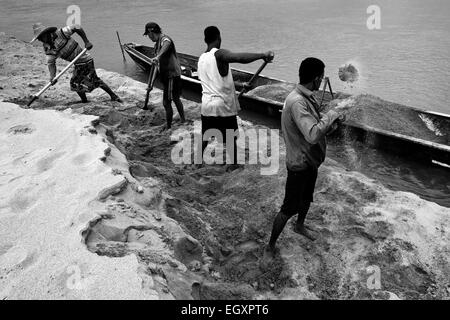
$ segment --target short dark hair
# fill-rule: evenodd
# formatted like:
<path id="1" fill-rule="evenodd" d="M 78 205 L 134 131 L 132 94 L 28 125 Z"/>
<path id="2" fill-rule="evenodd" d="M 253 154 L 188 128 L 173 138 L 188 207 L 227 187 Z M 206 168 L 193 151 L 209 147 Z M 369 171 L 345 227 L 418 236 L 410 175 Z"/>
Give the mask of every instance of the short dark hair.
<path id="1" fill-rule="evenodd" d="M 219 29 L 215 26 L 209 26 L 205 28 L 204 33 L 204 39 L 205 43 L 209 44 L 213 42 L 219 38 L 220 37 L 220 33 Z"/>
<path id="2" fill-rule="evenodd" d="M 324 73 L 325 65 L 321 60 L 313 57 L 308 57 L 302 61 L 299 68 L 299 72 L 300 84 L 305 84 L 309 83 L 315 79 L 315 78 L 320 76 Z"/>

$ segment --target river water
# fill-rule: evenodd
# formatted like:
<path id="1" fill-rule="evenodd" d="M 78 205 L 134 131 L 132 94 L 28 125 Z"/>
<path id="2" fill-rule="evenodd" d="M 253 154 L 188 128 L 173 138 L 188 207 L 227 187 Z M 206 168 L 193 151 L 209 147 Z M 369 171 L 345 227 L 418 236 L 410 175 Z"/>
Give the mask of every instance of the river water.
<path id="1" fill-rule="evenodd" d="M 129 1 L 107 0 L 0 0 L 0 32 L 10 33 L 23 40 L 29 40 L 33 37 L 32 24 L 39 21 L 47 25 L 61 26 L 72 21 L 67 10 L 70 5 L 77 5 L 81 11 L 80 22 L 94 46 L 92 52 L 98 67 L 126 74 L 137 79 L 145 79 L 129 58 L 127 63 L 123 62 L 116 35 L 116 29 L 120 34 L 122 42 L 135 42 L 153 45 L 148 38 L 142 36 L 145 23 L 149 21 L 157 21 L 166 33 L 174 39 L 178 51 L 198 55 L 204 51 L 203 30 L 207 25 L 216 25 L 221 29 L 224 48 L 236 51 L 259 51 L 274 50 L 276 55 L 274 63 L 267 66 L 263 74 L 296 83 L 299 61 L 308 56 L 320 57 L 326 64 L 326 73 L 330 78 L 334 90 L 352 93 L 370 93 L 388 100 L 416 107 L 450 114 L 449 100 L 450 66 L 450 18 L 450 1 L 446 0 L 380 0 L 374 1 L 358 0 L 192 0 L 187 1 L 165 0 L 141 0 Z M 329 154 L 334 159 L 344 163 L 351 169 L 360 171 L 393 189 L 413 192 L 424 198 L 450 207 L 450 170 L 437 167 L 426 167 L 407 160 L 367 149 L 360 149 L 356 146 L 336 147 L 331 146 Z M 349 61 L 357 66 L 362 78 L 351 88 L 338 79 L 338 68 Z M 372 3 L 380 6 L 381 30 L 369 30 L 366 24 L 369 14 L 365 11 Z M 264 122 L 271 121 L 252 114 L 246 114 L 249 120 Z M 260 62 L 238 68 L 255 71 Z"/>
<path id="2" fill-rule="evenodd" d="M 263 51 L 271 49 L 276 53 L 275 62 L 266 68 L 263 74 L 296 83 L 299 61 L 308 56 L 320 57 L 327 65 L 326 73 L 330 76 L 334 89 L 356 93 L 367 92 L 389 100 L 424 109 L 450 113 L 450 93 L 448 89 L 450 81 L 450 18 L 450 0 L 376 0 L 277 0 L 163 0 L 141 0 L 129 1 L 105 0 L 0 0 L 0 31 L 12 33 L 21 39 L 27 40 L 32 38 L 32 24 L 37 21 L 56 26 L 64 25 L 68 20 L 67 8 L 71 5 L 77 5 L 81 11 L 81 23 L 95 47 L 93 51 L 97 66 L 122 73 L 126 71 L 123 65 L 115 31 L 119 31 L 123 42 L 151 43 L 149 39 L 142 37 L 145 22 L 152 20 L 157 21 L 176 43 L 178 51 L 198 55 L 204 50 L 203 29 L 209 25 L 217 25 L 222 31 L 224 48 L 239 51 Z M 344 85 L 338 78 L 338 67 L 349 62 L 356 64 L 362 75 L 361 80 L 352 88 Z M 381 30 L 369 30 L 366 23 L 370 15 L 365 11 L 373 3 L 380 7 Z M 250 71 L 257 70 L 258 64 L 244 66 Z"/>

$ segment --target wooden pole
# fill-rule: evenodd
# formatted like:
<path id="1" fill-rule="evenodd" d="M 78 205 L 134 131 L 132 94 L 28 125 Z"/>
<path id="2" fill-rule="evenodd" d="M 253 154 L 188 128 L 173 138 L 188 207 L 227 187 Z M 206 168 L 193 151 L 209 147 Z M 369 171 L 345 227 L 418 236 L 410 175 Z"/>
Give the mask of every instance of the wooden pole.
<path id="1" fill-rule="evenodd" d="M 328 79 L 328 84 L 329 88 L 332 98 L 333 99 L 334 99 L 334 95 L 332 90 L 331 85 L 329 78 Z"/>
<path id="2" fill-rule="evenodd" d="M 118 31 L 116 31 L 117 36 L 119 43 L 122 53 L 123 57 L 123 60 L 126 61 L 126 60 L 122 44 L 120 38 Z"/>
<path id="3" fill-rule="evenodd" d="M 324 83 L 322 91 L 322 95 L 319 107 L 319 111 L 322 107 L 322 104 L 324 99 L 326 88 L 328 84 L 328 77 L 325 77 L 324 79 Z"/>

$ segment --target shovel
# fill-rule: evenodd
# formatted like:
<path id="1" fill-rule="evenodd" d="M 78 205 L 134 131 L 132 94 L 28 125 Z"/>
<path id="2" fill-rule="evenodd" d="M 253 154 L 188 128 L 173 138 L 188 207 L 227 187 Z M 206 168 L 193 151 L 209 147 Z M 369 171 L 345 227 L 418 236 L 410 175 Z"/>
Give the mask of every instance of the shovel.
<path id="1" fill-rule="evenodd" d="M 141 109 L 145 110 L 148 110 L 148 104 L 150 92 L 152 91 L 157 72 L 157 65 L 152 65 L 149 76 L 147 86 L 146 97 L 143 108 Z"/>
<path id="2" fill-rule="evenodd" d="M 252 77 L 247 84 L 249 85 L 253 84 L 252 83 L 266 66 L 269 62 L 268 61 L 264 61 L 263 63 Z M 245 86 L 241 91 L 238 96 L 238 99 L 241 98 L 244 93 L 248 90 Z"/>
<path id="3" fill-rule="evenodd" d="M 54 80 L 58 80 L 77 60 L 88 50 L 86 49 L 87 48 L 83 49 L 81 53 L 74 58 L 59 74 L 55 76 Z M 39 98 L 40 95 L 44 92 L 50 87 L 52 86 L 52 81 L 50 81 L 47 85 L 36 94 L 34 95 L 32 99 L 27 105 L 29 107 L 35 100 Z"/>

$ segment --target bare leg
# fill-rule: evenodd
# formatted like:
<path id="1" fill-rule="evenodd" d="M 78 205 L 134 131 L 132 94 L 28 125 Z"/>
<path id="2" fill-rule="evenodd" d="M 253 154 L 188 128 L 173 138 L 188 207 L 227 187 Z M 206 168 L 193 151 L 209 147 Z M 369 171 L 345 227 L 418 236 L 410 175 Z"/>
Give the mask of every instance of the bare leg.
<path id="1" fill-rule="evenodd" d="M 167 99 L 163 99 L 163 105 L 165 109 L 166 113 L 167 129 L 170 129 L 172 124 L 173 114 L 172 106 L 171 105 L 171 101 Z"/>
<path id="2" fill-rule="evenodd" d="M 181 123 L 183 123 L 185 122 L 184 109 L 183 105 L 179 97 L 175 98 L 173 99 L 175 100 L 173 100 L 176 106 L 178 113 L 180 116 Z"/>
<path id="3" fill-rule="evenodd" d="M 298 213 L 298 216 L 295 228 L 294 227 L 294 232 L 295 232 L 304 236 L 312 241 L 316 240 L 316 239 L 311 233 L 307 231 L 304 225 L 304 222 L 310 206 L 310 202 L 303 202 Z"/>
<path id="4" fill-rule="evenodd" d="M 276 243 L 277 240 L 284 228 L 286 224 L 290 217 L 287 215 L 282 211 L 280 211 L 277 215 L 274 221 L 271 235 L 269 243 L 268 248 L 269 249 L 274 252 Z"/>
<path id="5" fill-rule="evenodd" d="M 112 101 L 122 102 L 122 101 L 112 90 L 107 84 L 102 81 L 101 82 L 99 86 L 100 88 L 110 95 Z"/>
<path id="6" fill-rule="evenodd" d="M 83 92 L 77 92 L 77 93 L 81 99 L 82 104 L 83 103 L 87 103 L 88 101 L 85 93 Z"/>

